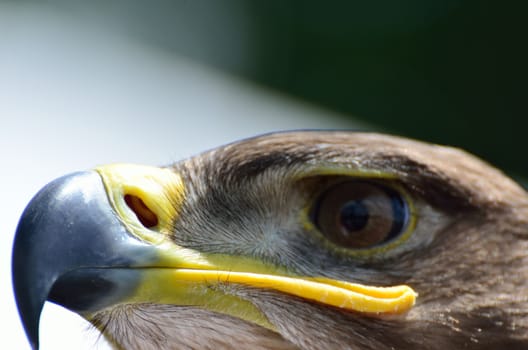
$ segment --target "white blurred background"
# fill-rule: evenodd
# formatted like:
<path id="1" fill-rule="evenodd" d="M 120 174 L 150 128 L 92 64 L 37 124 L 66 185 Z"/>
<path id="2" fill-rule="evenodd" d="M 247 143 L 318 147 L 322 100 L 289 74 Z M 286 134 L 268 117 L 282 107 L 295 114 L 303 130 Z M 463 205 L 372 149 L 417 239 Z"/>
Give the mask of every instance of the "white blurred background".
<path id="1" fill-rule="evenodd" d="M 113 162 L 128 162 L 152 164 L 165 164 L 233 140 L 275 130 L 306 128 L 357 128 L 359 124 L 325 110 L 299 102 L 178 56 L 127 34 L 126 27 L 101 13 L 82 8 L 81 1 L 76 7 L 40 5 L 26 2 L 0 2 L 0 192 L 2 196 L 0 202 L 0 316 L 3 347 L 14 349 L 29 349 L 17 312 L 11 288 L 10 267 L 11 246 L 18 219 L 25 205 L 40 188 L 53 179 L 67 173 Z M 204 20 L 224 21 L 227 33 L 222 44 L 210 39 L 182 14 L 174 21 L 180 21 L 180 43 L 206 58 L 212 45 L 224 45 L 225 60 L 239 69 L 251 64 L 251 43 L 245 40 L 245 33 L 251 30 L 251 24 L 237 19 L 237 11 L 223 8 L 203 12 L 216 14 Z M 107 344 L 78 316 L 48 302 L 42 313 L 40 331 L 41 349 L 108 349 Z M 192 37 L 181 33 L 194 27 Z"/>

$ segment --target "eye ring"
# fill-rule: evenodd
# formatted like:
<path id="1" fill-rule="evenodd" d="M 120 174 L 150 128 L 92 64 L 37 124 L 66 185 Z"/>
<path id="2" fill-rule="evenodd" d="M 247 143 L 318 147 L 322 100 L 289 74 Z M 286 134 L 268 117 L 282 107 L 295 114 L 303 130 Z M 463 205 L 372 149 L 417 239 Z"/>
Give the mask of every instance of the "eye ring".
<path id="1" fill-rule="evenodd" d="M 360 180 L 345 180 L 332 185 L 322 192 L 316 199 L 310 213 L 310 219 L 320 232 L 330 241 L 337 245 L 348 249 L 361 250 L 383 246 L 392 242 L 405 233 L 409 227 L 411 211 L 406 197 L 394 188 L 375 182 Z"/>

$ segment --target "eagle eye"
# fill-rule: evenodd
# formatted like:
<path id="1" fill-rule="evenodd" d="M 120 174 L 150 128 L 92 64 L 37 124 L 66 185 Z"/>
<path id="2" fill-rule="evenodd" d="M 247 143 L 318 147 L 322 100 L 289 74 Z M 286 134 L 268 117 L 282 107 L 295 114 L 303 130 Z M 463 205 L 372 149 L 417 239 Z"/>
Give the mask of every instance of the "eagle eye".
<path id="1" fill-rule="evenodd" d="M 350 180 L 332 185 L 318 197 L 313 208 L 311 217 L 314 224 L 327 239 L 340 246 L 353 249 L 371 248 L 391 241 L 405 232 L 409 221 L 409 207 L 404 197 L 396 190 L 373 182 Z"/>

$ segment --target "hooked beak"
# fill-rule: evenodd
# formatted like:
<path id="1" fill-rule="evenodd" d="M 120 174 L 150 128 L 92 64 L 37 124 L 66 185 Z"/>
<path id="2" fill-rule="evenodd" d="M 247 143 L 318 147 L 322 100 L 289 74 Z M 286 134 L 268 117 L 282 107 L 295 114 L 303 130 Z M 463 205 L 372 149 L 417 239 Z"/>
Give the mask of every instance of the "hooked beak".
<path id="1" fill-rule="evenodd" d="M 214 284 L 230 283 L 275 290 L 311 301 L 366 314 L 387 314 L 404 313 L 414 305 L 416 294 L 409 286 L 379 287 L 367 286 L 319 277 L 297 276 L 279 267 L 267 264 L 254 258 L 215 253 L 203 253 L 176 245 L 171 238 L 172 223 L 176 220 L 185 197 L 184 185 L 181 177 L 170 169 L 128 165 L 109 165 L 92 171 L 77 173 L 60 178 L 45 186 L 31 201 L 22 216 L 15 237 L 12 260 L 13 283 L 17 304 L 26 333 L 34 349 L 38 349 L 39 318 L 45 301 L 50 300 L 80 314 L 87 319 L 99 311 L 116 304 L 147 302 L 204 307 L 216 312 L 229 314 L 274 330 L 262 311 L 250 302 L 236 296 L 224 294 L 223 289 L 209 288 Z M 217 305 L 209 300 L 218 300 Z"/>
<path id="2" fill-rule="evenodd" d="M 38 328 L 40 315 L 45 301 L 49 299 L 76 311 L 81 311 L 104 306 L 121 297 L 138 282 L 133 270 L 105 271 L 107 267 L 128 267 L 154 259 L 154 255 L 151 247 L 135 238 L 129 233 L 111 208 L 100 175 L 94 171 L 71 174 L 58 179 L 43 188 L 32 200 L 25 210 L 19 223 L 14 241 L 12 261 L 12 274 L 16 301 L 28 339 L 34 349 L 38 349 Z M 84 290 L 83 294 L 75 293 L 80 290 Z M 121 274 L 119 278 L 110 275 Z"/>

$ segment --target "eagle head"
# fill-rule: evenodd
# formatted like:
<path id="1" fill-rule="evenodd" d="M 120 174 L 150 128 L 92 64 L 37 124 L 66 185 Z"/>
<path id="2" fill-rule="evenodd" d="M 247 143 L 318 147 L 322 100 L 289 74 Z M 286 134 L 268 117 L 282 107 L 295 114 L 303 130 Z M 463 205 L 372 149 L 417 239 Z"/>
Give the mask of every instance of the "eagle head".
<path id="1" fill-rule="evenodd" d="M 276 133 L 239 141 L 164 167 L 116 164 L 68 175 L 45 186 L 26 207 L 18 226 L 13 249 L 13 281 L 19 311 L 31 345 L 38 349 L 38 323 L 44 301 L 49 300 L 76 312 L 93 324 L 116 349 L 221 349 L 228 348 L 277 349 L 528 349 L 528 195 L 520 186 L 493 167 L 463 151 L 375 133 L 329 131 Z"/>

